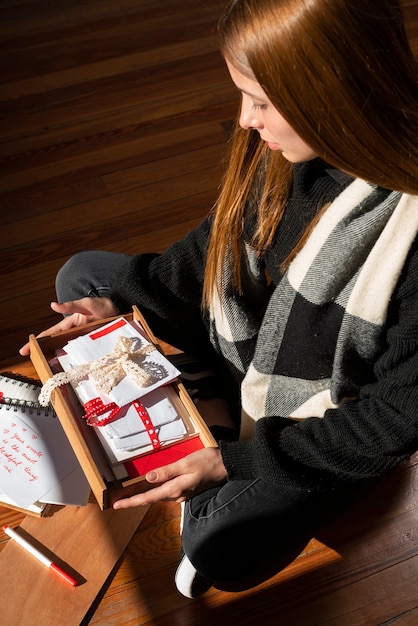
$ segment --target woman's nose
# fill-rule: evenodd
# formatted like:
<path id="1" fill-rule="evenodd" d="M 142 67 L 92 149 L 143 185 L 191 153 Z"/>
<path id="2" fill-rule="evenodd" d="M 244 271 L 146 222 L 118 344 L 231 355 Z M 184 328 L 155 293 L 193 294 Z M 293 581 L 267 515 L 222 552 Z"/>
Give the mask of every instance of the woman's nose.
<path id="1" fill-rule="evenodd" d="M 253 107 L 252 101 L 244 95 L 242 98 L 241 106 L 241 110 L 240 114 L 239 123 L 242 128 L 246 130 L 262 128 L 262 125 L 257 115 L 257 111 Z"/>

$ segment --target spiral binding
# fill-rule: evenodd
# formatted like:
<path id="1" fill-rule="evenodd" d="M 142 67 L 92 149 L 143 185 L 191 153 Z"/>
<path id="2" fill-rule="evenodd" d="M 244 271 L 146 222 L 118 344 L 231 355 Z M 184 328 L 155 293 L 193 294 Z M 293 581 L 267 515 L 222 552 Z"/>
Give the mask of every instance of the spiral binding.
<path id="1" fill-rule="evenodd" d="M 6 406 L 6 410 L 12 410 L 16 411 L 20 410 L 24 413 L 28 410 L 28 414 L 37 414 L 50 415 L 55 416 L 55 413 L 51 406 L 46 407 L 42 407 L 38 402 L 0 396 L 0 410 L 2 405 Z"/>
<path id="2" fill-rule="evenodd" d="M 41 388 L 40 381 L 9 372 L 2 372 L 0 375 L 0 407 L 5 406 L 5 411 L 21 411 L 24 413 L 51 416 L 55 417 L 56 414 L 51 405 L 44 407 L 38 402 L 39 393 Z"/>

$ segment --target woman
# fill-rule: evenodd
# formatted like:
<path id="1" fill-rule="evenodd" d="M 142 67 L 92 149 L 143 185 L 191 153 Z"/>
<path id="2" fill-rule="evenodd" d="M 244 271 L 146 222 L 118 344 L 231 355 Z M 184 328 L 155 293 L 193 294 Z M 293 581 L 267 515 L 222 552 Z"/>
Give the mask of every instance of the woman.
<path id="1" fill-rule="evenodd" d="M 201 451 L 146 475 L 155 489 L 115 503 L 115 508 L 143 505 L 167 498 L 184 503 L 182 526 L 183 555 L 176 576 L 177 588 L 188 597 L 196 597 L 214 584 L 219 588 L 240 589 L 259 583 L 289 563 L 321 526 L 347 503 L 418 448 L 418 326 L 415 321 L 418 309 L 418 159 L 417 66 L 409 49 L 398 0 L 233 0 L 219 23 L 220 43 L 230 74 L 242 97 L 239 123 L 235 131 L 229 165 L 215 213 L 165 254 L 129 256 L 98 252 L 83 253 L 71 259 L 58 275 L 56 311 L 69 316 L 45 334 L 128 310 L 138 304 L 158 336 L 187 350 L 198 348 L 220 373 L 209 420 L 220 446 Z M 235 437 L 237 399 L 240 403 L 239 440 Z"/>

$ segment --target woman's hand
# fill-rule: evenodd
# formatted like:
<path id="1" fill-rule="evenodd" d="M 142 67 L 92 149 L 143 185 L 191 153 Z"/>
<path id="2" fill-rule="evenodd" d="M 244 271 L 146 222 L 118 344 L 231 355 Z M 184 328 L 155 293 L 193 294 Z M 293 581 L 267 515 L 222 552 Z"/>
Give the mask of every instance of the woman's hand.
<path id="1" fill-rule="evenodd" d="M 118 509 L 148 505 L 159 501 L 170 500 L 177 502 L 182 502 L 199 493 L 225 481 L 227 474 L 219 448 L 206 448 L 197 451 L 173 463 L 148 472 L 145 477 L 148 482 L 159 486 L 142 493 L 114 502 L 113 508 Z"/>
<path id="2" fill-rule="evenodd" d="M 89 322 L 116 315 L 118 313 L 112 301 L 107 298 L 93 298 L 87 297 L 79 300 L 71 301 L 60 304 L 55 302 L 50 303 L 52 310 L 66 316 L 58 323 L 37 335 L 37 337 L 42 337 L 52 335 Z M 27 356 L 30 352 L 29 342 L 20 348 L 19 353 L 23 356 Z"/>

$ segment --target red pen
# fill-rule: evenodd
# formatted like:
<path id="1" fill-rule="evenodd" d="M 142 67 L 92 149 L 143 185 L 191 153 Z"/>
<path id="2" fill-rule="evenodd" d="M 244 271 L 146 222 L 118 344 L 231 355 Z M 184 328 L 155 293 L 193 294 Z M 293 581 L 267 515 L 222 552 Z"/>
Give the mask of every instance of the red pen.
<path id="1" fill-rule="evenodd" d="M 77 581 L 52 560 L 46 556 L 18 533 L 6 525 L 3 526 L 3 530 L 9 537 L 13 539 L 22 547 L 50 569 L 57 575 L 73 586 L 77 586 Z"/>

